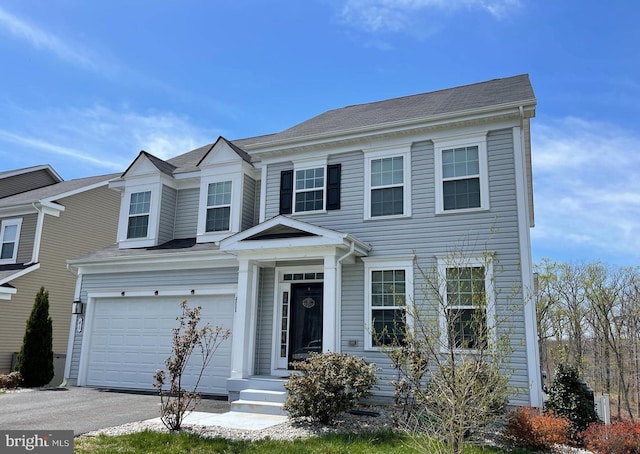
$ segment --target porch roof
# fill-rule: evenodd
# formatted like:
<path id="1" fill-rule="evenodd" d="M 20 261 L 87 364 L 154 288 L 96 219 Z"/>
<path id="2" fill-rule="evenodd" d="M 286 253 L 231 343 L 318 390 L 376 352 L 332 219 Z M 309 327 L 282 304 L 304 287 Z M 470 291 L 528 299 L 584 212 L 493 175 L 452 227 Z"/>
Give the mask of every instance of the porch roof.
<path id="1" fill-rule="evenodd" d="M 285 216 L 281 215 L 270 219 L 245 231 L 240 232 L 225 239 L 220 242 L 220 250 L 229 252 L 252 251 L 259 250 L 263 251 L 287 248 L 335 247 L 345 250 L 352 250 L 356 256 L 366 256 L 371 250 L 371 246 L 359 240 L 350 234 L 322 227 Z"/>

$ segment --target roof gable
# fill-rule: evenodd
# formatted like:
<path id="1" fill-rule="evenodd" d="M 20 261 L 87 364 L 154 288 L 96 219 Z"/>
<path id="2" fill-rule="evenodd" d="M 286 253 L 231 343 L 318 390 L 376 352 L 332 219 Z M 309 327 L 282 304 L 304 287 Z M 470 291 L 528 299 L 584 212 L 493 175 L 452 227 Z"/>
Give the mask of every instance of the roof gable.
<path id="1" fill-rule="evenodd" d="M 135 176 L 153 174 L 159 172 L 171 176 L 176 167 L 168 162 L 154 156 L 146 151 L 142 150 L 133 162 L 125 171 L 122 175 L 123 178 L 127 176 Z"/>
<path id="2" fill-rule="evenodd" d="M 220 250 L 225 251 L 259 250 L 275 249 L 285 247 L 295 247 L 302 248 L 306 247 L 325 246 L 339 247 L 346 249 L 353 248 L 358 255 L 367 255 L 371 247 L 348 234 L 340 232 L 297 220 L 286 216 L 281 215 L 270 219 L 256 226 L 226 238 L 220 242 Z"/>
<path id="3" fill-rule="evenodd" d="M 233 163 L 244 161 L 250 163 L 252 158 L 243 150 L 223 137 L 220 136 L 198 163 L 197 167 L 203 167 L 222 164 Z"/>

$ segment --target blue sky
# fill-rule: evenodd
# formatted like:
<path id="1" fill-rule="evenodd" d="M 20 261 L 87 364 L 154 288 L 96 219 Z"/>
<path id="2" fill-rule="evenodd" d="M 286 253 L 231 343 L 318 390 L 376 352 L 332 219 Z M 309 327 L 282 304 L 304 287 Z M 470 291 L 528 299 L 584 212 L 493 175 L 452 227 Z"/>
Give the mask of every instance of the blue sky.
<path id="1" fill-rule="evenodd" d="M 564 262 L 601 260 L 612 265 L 640 265 L 640 28 L 637 24 L 640 2 L 580 0 L 188 0 L 91 2 L 79 0 L 3 0 L 0 11 L 0 171 L 49 162 L 65 179 L 123 171 L 142 149 L 165 159 L 214 140 L 220 135 L 233 139 L 280 131 L 329 109 L 526 73 L 530 74 L 538 102 L 537 115 L 532 124 L 536 226 L 532 232 L 534 261 L 545 257 Z"/>

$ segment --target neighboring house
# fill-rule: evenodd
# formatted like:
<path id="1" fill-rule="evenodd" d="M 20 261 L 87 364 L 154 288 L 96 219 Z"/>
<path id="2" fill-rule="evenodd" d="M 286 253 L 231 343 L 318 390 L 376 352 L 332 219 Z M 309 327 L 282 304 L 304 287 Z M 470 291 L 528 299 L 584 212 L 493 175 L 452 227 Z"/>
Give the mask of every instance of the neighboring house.
<path id="1" fill-rule="evenodd" d="M 70 320 L 76 282 L 76 277 L 68 270 L 66 260 L 115 242 L 119 210 L 119 196 L 108 188 L 109 180 L 119 175 L 108 175 L 63 181 L 49 165 L 29 168 L 0 173 L 0 193 L 4 195 L 0 200 L 0 373 L 9 372 L 12 364 L 12 355 L 20 350 L 25 332 L 26 323 L 34 304 L 36 294 L 42 285 L 49 291 L 50 316 L 53 322 L 53 351 L 64 357 L 67 351 Z"/>
<path id="2" fill-rule="evenodd" d="M 237 398 L 240 390 L 270 385 L 268 381 L 287 376 L 291 362 L 316 351 L 340 351 L 366 358 L 381 367 L 379 396 L 392 396 L 393 370 L 372 331 L 385 326 L 401 335 L 409 304 L 421 302 L 424 283 L 419 269 L 440 268 L 453 285 L 481 290 L 503 316 L 507 312 L 515 351 L 509 362 L 514 371 L 511 382 L 523 391 L 512 397 L 512 404 L 542 404 L 534 303 L 525 297 L 533 286 L 529 231 L 533 221 L 529 124 L 537 104 L 527 74 L 444 90 L 331 110 L 279 133 L 235 141 L 223 139 L 164 162 L 143 151 L 111 187 L 120 191 L 121 203 L 117 244 L 69 262 L 78 275 L 77 297 L 86 305 L 84 314 L 75 316 L 66 367 L 67 382 L 84 386 L 151 390 L 154 372 L 170 353 L 172 330 L 181 300 L 202 307 L 203 319 L 233 329 L 232 339 L 223 344 L 201 384 L 201 391 Z M 466 351 L 475 349 L 474 334 L 455 325 L 455 337 Z M 446 256 L 453 251 L 464 257 L 464 265 L 450 265 Z M 458 311 L 467 316 L 474 310 L 470 296 Z M 499 267 L 480 261 L 489 252 L 499 261 Z"/>

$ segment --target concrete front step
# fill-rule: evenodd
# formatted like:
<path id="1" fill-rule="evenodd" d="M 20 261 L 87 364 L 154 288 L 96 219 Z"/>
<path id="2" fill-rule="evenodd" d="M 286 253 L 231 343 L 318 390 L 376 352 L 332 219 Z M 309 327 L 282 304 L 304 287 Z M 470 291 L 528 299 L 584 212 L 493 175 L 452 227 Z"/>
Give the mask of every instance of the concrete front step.
<path id="1" fill-rule="evenodd" d="M 245 389 L 239 392 L 239 400 L 231 401 L 231 411 L 249 413 L 271 415 L 286 415 L 286 412 L 282 408 L 287 396 L 287 391 L 279 391 L 256 389 Z"/>
<path id="2" fill-rule="evenodd" d="M 278 403 L 284 403 L 287 397 L 288 393 L 284 391 L 266 390 L 256 389 L 247 389 L 240 391 L 240 400 L 251 401 L 262 401 Z"/>
<path id="3" fill-rule="evenodd" d="M 285 416 L 287 415 L 283 408 L 283 403 L 276 402 L 258 401 L 237 400 L 232 402 L 231 403 L 231 411 L 234 412 L 248 413 L 270 415 L 280 415 Z"/>

